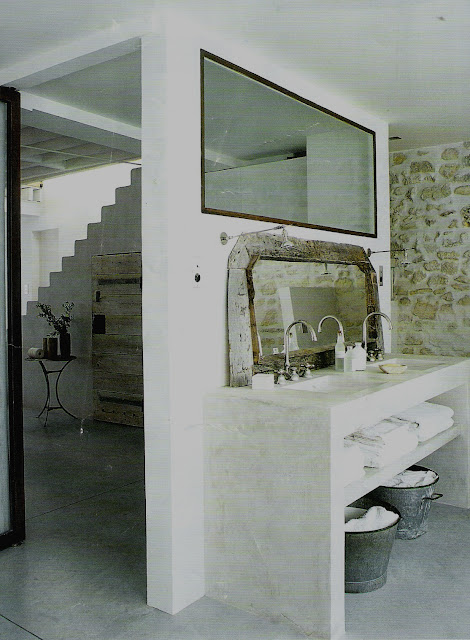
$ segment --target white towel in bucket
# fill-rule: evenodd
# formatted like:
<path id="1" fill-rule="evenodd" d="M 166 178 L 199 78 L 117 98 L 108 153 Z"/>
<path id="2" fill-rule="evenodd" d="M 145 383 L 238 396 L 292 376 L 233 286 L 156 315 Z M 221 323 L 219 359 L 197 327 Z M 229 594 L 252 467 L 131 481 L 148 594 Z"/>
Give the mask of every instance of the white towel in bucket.
<path id="1" fill-rule="evenodd" d="M 428 470 L 405 470 L 392 478 L 381 483 L 382 486 L 389 487 L 410 488 L 423 487 L 432 484 L 436 481 L 437 475 L 434 471 Z"/>
<path id="2" fill-rule="evenodd" d="M 392 512 L 380 506 L 373 506 L 366 511 L 362 517 L 351 519 L 345 523 L 345 531 L 348 532 L 369 531 L 373 531 L 385 528 L 393 524 L 398 521 L 399 517 L 395 512 Z"/>

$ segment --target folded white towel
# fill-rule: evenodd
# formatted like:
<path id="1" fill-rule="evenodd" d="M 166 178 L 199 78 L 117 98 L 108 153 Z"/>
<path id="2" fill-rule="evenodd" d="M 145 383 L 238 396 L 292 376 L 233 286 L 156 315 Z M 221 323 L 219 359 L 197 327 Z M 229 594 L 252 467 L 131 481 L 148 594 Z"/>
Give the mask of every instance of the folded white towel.
<path id="1" fill-rule="evenodd" d="M 350 442 L 344 441 L 343 454 L 343 461 L 345 464 L 359 466 L 363 466 L 363 456 L 362 452 L 360 448 L 357 444 Z"/>
<path id="2" fill-rule="evenodd" d="M 414 423 L 412 427 L 416 432 L 420 443 L 427 440 L 449 428 L 453 425 L 453 421 L 452 417 L 454 413 L 452 408 L 434 403 L 429 402 L 425 402 L 397 414 L 393 417 L 408 423 L 410 422 Z"/>
<path id="3" fill-rule="evenodd" d="M 366 439 L 376 443 L 380 446 L 387 445 L 393 445 L 398 442 L 400 442 L 402 434 L 406 432 L 408 427 L 412 426 L 412 422 L 408 423 L 403 419 L 399 419 L 392 417 L 390 417 L 378 423 L 362 429 L 354 434 L 357 438 Z"/>
<path id="4" fill-rule="evenodd" d="M 342 479 L 343 486 L 346 486 L 353 482 L 359 480 L 364 477 L 365 473 L 364 465 L 360 469 L 356 469 L 348 468 L 344 467 L 341 471 Z"/>
<path id="5" fill-rule="evenodd" d="M 454 413 L 453 409 L 447 406 L 429 402 L 425 402 L 398 413 L 394 417 L 401 419 L 419 423 L 422 424 L 430 420 L 434 421 L 439 418 L 445 420 L 452 417 Z"/>
<path id="6" fill-rule="evenodd" d="M 347 436 L 344 440 L 358 444 L 364 455 L 365 459 L 364 463 L 366 467 L 382 467 L 392 462 L 401 456 L 415 449 L 418 444 L 418 436 L 409 429 L 414 424 L 397 419 L 387 419 L 375 425 L 362 429 Z"/>
<path id="7" fill-rule="evenodd" d="M 432 421 L 427 422 L 424 424 L 417 424 L 415 428 L 419 441 L 423 442 L 448 429 L 453 426 L 454 422 L 453 418 L 449 418 L 443 421 L 439 419 L 433 423 Z"/>
<path id="8" fill-rule="evenodd" d="M 402 435 L 400 444 L 390 447 L 392 446 L 385 447 L 380 450 L 369 450 L 365 447 L 361 447 L 365 455 L 365 466 L 370 467 L 379 468 L 387 465 L 393 462 L 402 456 L 414 450 L 418 444 L 418 440 L 416 435 L 410 432 L 407 432 Z"/>
<path id="9" fill-rule="evenodd" d="M 342 456 L 341 467 L 340 471 L 343 477 L 343 484 L 346 485 L 354 481 L 363 477 L 365 473 L 364 467 L 365 465 L 364 455 L 360 447 L 356 444 L 344 441 Z"/>
<path id="10" fill-rule="evenodd" d="M 410 488 L 427 486 L 434 483 L 438 475 L 434 471 L 428 470 L 425 471 L 421 470 L 406 470 L 386 481 L 382 482 L 382 486 L 389 487 Z"/>
<path id="11" fill-rule="evenodd" d="M 397 514 L 386 509 L 380 506 L 374 506 L 367 510 L 365 514 L 359 518 L 354 518 L 345 523 L 345 531 L 351 532 L 364 531 L 373 531 L 385 528 L 395 523 L 400 518 Z"/>

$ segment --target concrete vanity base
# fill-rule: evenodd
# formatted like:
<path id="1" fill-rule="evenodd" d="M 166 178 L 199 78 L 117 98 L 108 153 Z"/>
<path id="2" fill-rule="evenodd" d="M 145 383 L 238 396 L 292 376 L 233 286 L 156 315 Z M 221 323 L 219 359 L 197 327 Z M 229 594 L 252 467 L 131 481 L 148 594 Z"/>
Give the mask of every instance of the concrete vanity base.
<path id="1" fill-rule="evenodd" d="M 386 382 L 354 392 L 323 394 L 292 390 L 254 391 L 250 387 L 220 389 L 209 395 L 205 401 L 206 505 L 206 589 L 209 596 L 258 613 L 288 619 L 316 638 L 339 638 L 344 632 L 344 505 L 373 489 L 384 479 L 420 460 L 440 474 L 439 491 L 445 494 L 444 501 L 457 506 L 470 508 L 468 414 L 468 387 L 470 360 L 439 357 L 441 365 L 418 371 L 411 369 L 401 376 L 387 376 Z M 363 479 L 344 487 L 339 463 L 344 435 L 430 398 L 454 408 L 455 427 L 419 446 L 416 450 L 385 469 L 368 471 Z"/>

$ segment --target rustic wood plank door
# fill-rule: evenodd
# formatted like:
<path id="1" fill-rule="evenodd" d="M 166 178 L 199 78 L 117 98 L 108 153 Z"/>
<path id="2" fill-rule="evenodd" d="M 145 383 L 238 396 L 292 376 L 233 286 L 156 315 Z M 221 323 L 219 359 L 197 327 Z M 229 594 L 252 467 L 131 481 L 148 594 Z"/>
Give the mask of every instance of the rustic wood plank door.
<path id="1" fill-rule="evenodd" d="M 93 414 L 95 419 L 103 421 L 134 426 L 143 426 L 143 377 L 142 354 L 142 278 L 141 252 L 92 256 L 92 305 L 93 317 L 92 340 L 93 382 Z"/>

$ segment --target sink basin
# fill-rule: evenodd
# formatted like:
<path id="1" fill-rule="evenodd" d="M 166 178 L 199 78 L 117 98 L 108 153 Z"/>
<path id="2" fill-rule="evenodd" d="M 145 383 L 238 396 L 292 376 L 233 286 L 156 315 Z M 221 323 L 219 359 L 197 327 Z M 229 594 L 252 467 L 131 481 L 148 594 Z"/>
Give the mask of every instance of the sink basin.
<path id="1" fill-rule="evenodd" d="M 402 364 L 407 366 L 408 370 L 422 371 L 446 364 L 445 362 L 435 359 L 424 359 L 402 358 L 398 357 L 396 358 L 391 358 L 367 364 L 367 371 L 383 373 L 380 368 L 380 365 L 389 364 Z"/>
<path id="2" fill-rule="evenodd" d="M 388 380 L 368 376 L 368 375 L 358 371 L 357 373 L 347 374 L 327 375 L 319 376 L 297 382 L 289 383 L 285 386 L 281 387 L 282 390 L 287 390 L 298 391 L 302 390 L 306 391 L 326 394 L 338 391 L 355 391 L 371 387 L 376 387 L 389 381 Z"/>
<path id="3" fill-rule="evenodd" d="M 385 364 L 403 364 L 407 366 L 407 372 L 430 370 L 438 366 L 445 365 L 444 361 L 432 358 L 406 358 L 394 357 L 371 363 L 367 363 L 366 370 L 352 373 L 314 374 L 312 378 L 299 380 L 298 382 L 288 382 L 285 386 L 277 387 L 282 390 L 303 391 L 325 394 L 336 393 L 353 393 L 365 389 L 373 390 L 383 384 L 389 383 L 392 378 L 397 378 L 402 376 L 387 375 L 379 367 Z"/>

